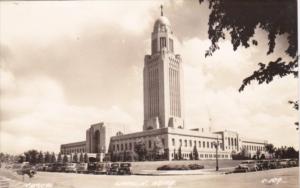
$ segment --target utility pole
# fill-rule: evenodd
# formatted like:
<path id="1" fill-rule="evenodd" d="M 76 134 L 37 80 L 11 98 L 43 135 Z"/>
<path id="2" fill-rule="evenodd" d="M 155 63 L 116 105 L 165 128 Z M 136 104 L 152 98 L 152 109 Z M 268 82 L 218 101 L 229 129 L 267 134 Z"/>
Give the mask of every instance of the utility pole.
<path id="1" fill-rule="evenodd" d="M 218 158 L 218 152 L 219 140 L 217 135 L 217 142 L 214 142 L 214 145 L 216 149 L 216 171 L 220 170 L 219 169 Z"/>

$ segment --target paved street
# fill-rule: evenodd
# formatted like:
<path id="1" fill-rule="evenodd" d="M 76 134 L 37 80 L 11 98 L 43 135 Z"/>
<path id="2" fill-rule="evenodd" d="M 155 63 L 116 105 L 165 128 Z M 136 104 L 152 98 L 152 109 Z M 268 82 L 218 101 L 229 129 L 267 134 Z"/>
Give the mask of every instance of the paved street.
<path id="1" fill-rule="evenodd" d="M 100 188 L 98 187 L 111 188 L 117 187 L 124 188 L 130 188 L 134 187 L 143 188 L 141 187 L 150 188 L 158 188 L 162 187 L 177 188 L 181 187 L 188 188 L 197 188 L 201 187 L 216 188 L 222 187 L 239 188 L 268 188 L 272 187 L 281 188 L 298 188 L 298 178 L 299 174 L 297 166 L 294 168 L 279 169 L 273 170 L 238 174 L 218 175 L 192 175 L 170 176 L 115 176 L 97 175 L 75 174 L 59 173 L 39 172 L 34 178 L 30 179 L 26 176 L 24 183 L 21 184 L 22 179 L 21 177 L 2 170 L 0 174 L 1 176 L 10 178 L 10 187 L 15 187 L 19 188 L 24 187 L 28 187 L 61 188 L 81 188 L 85 187 L 90 188 Z"/>

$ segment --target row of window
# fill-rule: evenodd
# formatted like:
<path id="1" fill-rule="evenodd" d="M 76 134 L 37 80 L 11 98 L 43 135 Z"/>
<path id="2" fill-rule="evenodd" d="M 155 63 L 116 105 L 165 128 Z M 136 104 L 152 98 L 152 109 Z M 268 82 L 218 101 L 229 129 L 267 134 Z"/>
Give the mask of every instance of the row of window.
<path id="1" fill-rule="evenodd" d="M 170 94 L 170 114 L 173 116 L 181 117 L 181 113 L 180 98 L 180 86 L 179 71 L 172 68 L 169 68 L 169 76 Z"/>
<path id="2" fill-rule="evenodd" d="M 258 150 L 263 151 L 265 149 L 264 146 L 260 146 L 248 145 L 244 145 L 245 148 L 249 151 L 257 151 Z"/>
<path id="3" fill-rule="evenodd" d="M 199 154 L 199 158 L 201 159 L 202 158 L 216 158 L 216 154 Z M 229 157 L 229 155 L 225 154 L 226 155 L 222 154 L 218 154 L 218 158 L 223 158 L 225 159 Z M 184 158 L 188 158 L 190 157 L 190 153 L 182 153 L 182 157 Z M 171 155 L 174 160 L 174 156 L 175 156 L 173 152 Z"/>
<path id="4" fill-rule="evenodd" d="M 61 149 L 62 154 L 63 153 L 67 153 L 65 154 L 70 153 L 84 153 L 85 152 L 85 148 L 72 148 L 68 149 Z"/>
<path id="5" fill-rule="evenodd" d="M 155 69 L 150 69 L 149 74 L 149 112 L 150 117 L 153 117 L 158 115 L 159 113 L 159 81 L 158 68 L 153 68 Z"/>
<path id="6" fill-rule="evenodd" d="M 132 142 L 128 143 L 116 144 L 112 145 L 112 150 L 115 151 L 122 151 L 133 150 L 134 148 L 135 142 L 131 143 Z M 147 141 L 146 148 L 147 146 L 150 150 L 154 145 L 155 144 L 151 142 L 153 142 L 152 140 L 148 140 L 148 143 Z M 164 147 L 165 143 L 165 140 L 163 139 L 161 139 L 162 144 Z"/>
<path id="7" fill-rule="evenodd" d="M 197 146 L 197 142 L 195 139 L 194 141 L 190 140 L 189 141 L 185 139 L 184 141 L 181 139 L 179 139 L 179 146 L 181 146 L 188 147 L 189 144 L 189 147 L 194 147 L 194 146 L 201 148 L 201 147 L 206 148 L 215 148 L 215 146 L 216 142 L 212 141 L 214 142 L 204 141 L 198 141 L 198 146 Z M 176 143 L 175 138 L 172 138 L 172 146 L 176 146 Z M 219 145 L 222 149 L 223 145 L 223 144 L 219 142 Z"/>

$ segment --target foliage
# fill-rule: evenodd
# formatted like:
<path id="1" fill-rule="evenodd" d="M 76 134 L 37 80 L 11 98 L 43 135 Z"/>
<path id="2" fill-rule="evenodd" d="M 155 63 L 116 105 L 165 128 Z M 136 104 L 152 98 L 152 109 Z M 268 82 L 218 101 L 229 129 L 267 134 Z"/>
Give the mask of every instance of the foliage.
<path id="1" fill-rule="evenodd" d="M 59 153 L 57 158 L 57 162 L 60 163 L 62 162 L 62 158 L 61 153 Z"/>
<path id="2" fill-rule="evenodd" d="M 24 152 L 25 157 L 25 161 L 29 162 L 30 164 L 34 164 L 38 163 L 38 156 L 39 152 L 38 151 L 33 149 L 34 150 L 30 150 L 26 152 Z"/>
<path id="3" fill-rule="evenodd" d="M 203 165 L 197 164 L 184 164 L 180 165 L 168 164 L 169 165 L 164 165 L 157 168 L 157 170 L 192 170 L 203 169 L 204 167 Z"/>
<path id="4" fill-rule="evenodd" d="M 78 157 L 77 153 L 74 153 L 73 156 L 72 161 L 75 163 L 79 162 L 78 161 Z"/>
<path id="5" fill-rule="evenodd" d="M 162 158 L 164 154 L 164 146 L 161 139 L 159 137 L 155 137 L 154 141 L 154 145 L 153 149 L 154 159 L 157 160 Z"/>
<path id="6" fill-rule="evenodd" d="M 136 143 L 134 145 L 134 150 L 135 152 L 138 156 L 138 160 L 141 161 L 145 160 L 147 153 L 146 146 L 145 142 L 143 138 L 139 139 L 138 139 Z"/>
<path id="7" fill-rule="evenodd" d="M 56 157 L 54 152 L 52 152 L 51 157 L 51 163 L 55 163 L 56 161 Z"/>
<path id="8" fill-rule="evenodd" d="M 84 155 L 84 162 L 87 163 L 89 162 L 88 156 L 86 152 Z"/>
<path id="9" fill-rule="evenodd" d="M 63 163 L 67 163 L 68 162 L 68 158 L 67 155 L 64 155 L 63 158 Z"/>
<path id="10" fill-rule="evenodd" d="M 266 144 L 265 146 L 265 150 L 272 155 L 273 155 L 274 151 L 275 153 L 275 148 L 273 144 Z"/>
<path id="11" fill-rule="evenodd" d="M 47 151 L 45 154 L 45 163 L 51 163 L 51 156 L 49 152 Z"/>
<path id="12" fill-rule="evenodd" d="M 275 153 L 275 157 L 278 158 L 283 158 L 281 159 L 290 158 L 298 158 L 299 156 L 299 152 L 294 149 L 293 147 L 279 147 L 281 148 L 276 148 Z"/>
<path id="13" fill-rule="evenodd" d="M 84 162 L 84 158 L 83 153 L 80 153 L 79 160 L 80 163 L 83 163 Z"/>
<path id="14" fill-rule="evenodd" d="M 178 159 L 178 160 L 182 160 L 184 158 L 182 156 L 181 145 L 180 146 L 178 149 L 178 157 L 177 155 Z"/>
<path id="15" fill-rule="evenodd" d="M 42 151 L 40 151 L 38 155 L 38 161 L 36 162 L 40 163 L 44 163 L 44 157 Z"/>
<path id="16" fill-rule="evenodd" d="M 228 32 L 231 38 L 231 42 L 234 50 L 241 46 L 247 48 L 252 45 L 256 46 L 259 42 L 254 39 L 255 29 L 259 28 L 267 32 L 268 36 L 268 44 L 269 48 L 266 55 L 273 53 L 276 44 L 275 40 L 278 35 L 287 35 L 288 46 L 285 53 L 294 60 L 287 63 L 283 61 L 279 56 L 278 59 L 267 64 L 259 63 L 260 68 L 250 76 L 244 79 L 239 91 L 243 91 L 246 85 L 250 84 L 252 80 L 257 80 L 259 84 L 271 82 L 275 76 L 283 77 L 291 74 L 295 77 L 299 76 L 297 70 L 298 64 L 297 53 L 298 49 L 297 40 L 297 0 L 226 0 L 207 0 L 209 4 L 209 8 L 212 9 L 209 18 L 209 28 L 208 33 L 211 44 L 210 48 L 206 51 L 205 56 L 211 56 L 215 51 L 219 49 L 219 44 L 220 39 L 225 39 L 225 33 Z M 199 0 L 200 4 L 205 0 Z"/>
<path id="17" fill-rule="evenodd" d="M 196 145 L 194 145 L 193 152 L 193 156 L 194 160 L 199 160 L 199 156 Z"/>

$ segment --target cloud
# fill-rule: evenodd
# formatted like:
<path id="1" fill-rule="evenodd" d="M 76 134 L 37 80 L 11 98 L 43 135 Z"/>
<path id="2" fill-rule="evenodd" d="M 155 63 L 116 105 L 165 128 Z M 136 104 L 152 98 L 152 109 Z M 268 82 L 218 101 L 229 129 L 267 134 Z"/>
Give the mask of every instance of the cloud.
<path id="1" fill-rule="evenodd" d="M 0 43 L 1 131 L 1 151 L 18 152 L 33 148 L 57 151 L 61 143 L 84 140 L 86 130 L 90 124 L 105 121 L 119 122 L 128 125 L 128 131 L 141 131 L 143 121 L 143 63 L 144 55 L 150 52 L 150 38 L 154 22 L 159 14 L 159 4 L 165 4 L 164 13 L 170 20 L 174 33 L 178 38 L 175 48 L 177 53 L 181 54 L 183 60 L 186 128 L 213 126 L 213 130 L 234 130 L 245 136 L 255 138 L 265 138 L 278 145 L 293 145 L 298 147 L 298 136 L 293 125 L 297 119 L 297 114 L 286 101 L 297 98 L 297 80 L 291 77 L 276 80 L 269 84 L 258 85 L 255 82 L 246 88 L 244 92 L 239 93 L 238 89 L 243 79 L 257 69 L 257 63 L 273 60 L 278 56 L 284 56 L 281 50 L 286 48 L 283 37 L 277 39 L 275 53 L 266 57 L 267 42 L 265 33 L 257 29 L 256 36 L 260 42 L 258 47 L 245 49 L 241 48 L 234 52 L 229 41 L 221 41 L 219 50 L 211 57 L 204 58 L 205 51 L 209 48 L 210 42 L 207 38 L 207 25 L 209 11 L 206 4 L 200 6 L 197 1 L 130 1 L 116 3 L 108 2 L 54 2 L 49 3 L 1 2 L 0 11 L 0 36 Z"/>
<path id="2" fill-rule="evenodd" d="M 121 123 L 131 125 L 135 122 L 133 118 L 125 112 L 118 106 L 112 106 L 106 109 L 100 109 L 89 106 L 76 106 L 68 103 L 65 98 L 64 94 L 64 90 L 58 82 L 48 77 L 42 76 L 19 80 L 14 79 L 14 75 L 8 71 L 1 70 L 2 75 L 1 84 L 1 91 L 3 94 L 1 100 L 1 116 L 6 118 L 1 119 L 1 150 L 15 153 L 23 151 L 27 149 L 36 148 L 36 149 L 45 150 L 45 144 L 48 150 L 53 151 L 58 151 L 60 144 L 80 140 L 84 140 L 85 136 L 85 131 L 90 124 L 96 123 L 101 121 Z"/>

